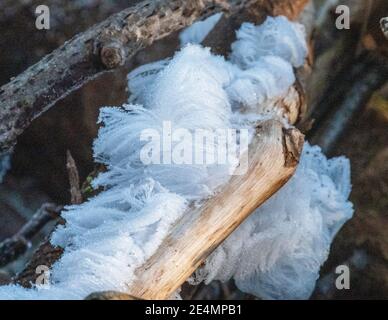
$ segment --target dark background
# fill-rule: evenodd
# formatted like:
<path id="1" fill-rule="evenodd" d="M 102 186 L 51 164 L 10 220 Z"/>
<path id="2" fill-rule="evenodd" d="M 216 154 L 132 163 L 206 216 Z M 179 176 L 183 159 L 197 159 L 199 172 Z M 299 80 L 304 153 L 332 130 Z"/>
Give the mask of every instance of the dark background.
<path id="1" fill-rule="evenodd" d="M 0 241 L 13 235 L 44 202 L 51 201 L 66 205 L 70 200 L 68 177 L 66 169 L 66 151 L 70 150 L 76 162 L 82 181 L 94 170 L 91 145 L 98 129 L 96 122 L 99 108 L 108 105 L 120 105 L 127 99 L 125 76 L 133 66 L 169 55 L 177 47 L 177 36 L 173 35 L 167 39 L 138 54 L 129 64 L 117 71 L 103 75 L 61 101 L 54 107 L 34 122 L 19 138 L 16 149 L 12 157 L 12 166 L 0 188 Z M 351 268 L 351 290 L 339 291 L 329 286 L 328 291 L 322 291 L 323 285 L 319 285 L 313 297 L 317 299 L 369 298 L 388 299 L 388 85 L 373 94 L 370 100 L 354 118 L 330 152 L 330 156 L 345 155 L 351 159 L 353 191 L 351 199 L 355 207 L 355 216 L 340 232 L 333 245 L 329 260 L 323 268 L 320 283 L 330 280 L 336 265 L 347 263 Z M 119 11 L 135 1 L 79 0 L 75 1 L 55 0 L 45 0 L 18 1 L 0 0 L 0 85 L 4 84 L 77 33 Z M 387 3 L 378 3 L 365 23 L 365 13 L 356 7 L 367 1 L 348 1 L 353 7 L 352 30 L 341 32 L 323 26 L 314 34 L 315 64 L 309 84 L 309 104 L 312 116 L 321 106 L 326 89 L 337 80 L 333 70 L 347 68 L 346 64 L 351 65 L 358 45 L 387 54 L 387 43 L 378 27 L 378 17 L 385 12 L 388 17 Z M 187 289 L 187 294 L 196 298 L 250 298 L 237 291 L 232 284 L 223 285 L 216 283 L 207 286 L 200 286 L 194 294 Z M 49 5 L 51 14 L 51 29 L 38 31 L 35 27 L 35 7 L 40 4 Z M 51 229 L 52 224 L 34 241 L 34 245 L 26 255 L 2 271 L 6 275 L 12 275 L 23 267 L 35 246 Z M 334 25 L 335 14 L 330 9 L 325 18 L 326 24 Z M 335 49 L 339 44 L 348 46 L 344 50 Z M 316 4 L 320 9 L 324 2 L 317 0 Z M 330 62 L 326 62 L 328 53 L 332 54 Z M 353 79 L 347 79 L 350 86 Z"/>

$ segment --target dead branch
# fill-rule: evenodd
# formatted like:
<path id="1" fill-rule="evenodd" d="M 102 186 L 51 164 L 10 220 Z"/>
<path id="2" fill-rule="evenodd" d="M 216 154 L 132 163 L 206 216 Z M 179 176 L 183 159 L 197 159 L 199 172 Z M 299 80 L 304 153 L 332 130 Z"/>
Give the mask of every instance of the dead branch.
<path id="1" fill-rule="evenodd" d="M 144 299 L 168 299 L 206 259 L 208 255 L 258 207 L 285 184 L 295 171 L 302 148 L 304 139 L 303 135 L 296 129 L 284 129 L 282 124 L 275 120 L 269 120 L 257 127 L 257 133 L 249 149 L 249 166 L 247 174 L 234 176 L 222 190 L 215 196 L 203 203 L 200 208 L 184 215 L 182 219 L 178 221 L 169 235 L 151 258 L 136 271 L 136 281 L 129 285 L 128 291 L 130 295 L 119 293 L 94 293 L 86 299 L 103 300 L 110 298 L 119 299 L 132 299 L 136 297 Z M 248 194 L 256 195 L 248 198 Z"/>
<path id="2" fill-rule="evenodd" d="M 274 119 L 260 125 L 257 129 L 257 134 L 249 148 L 249 168 L 246 174 L 233 176 L 224 188 L 215 196 L 208 200 L 198 209 L 184 215 L 158 249 L 156 253 L 141 267 L 136 272 L 136 281 L 130 285 L 128 291 L 131 295 L 145 299 L 167 299 L 178 289 L 205 260 L 209 254 L 257 208 L 284 185 L 293 174 L 296 168 L 303 144 L 303 135 L 296 129 L 285 130 L 282 124 Z"/>
<path id="3" fill-rule="evenodd" d="M 82 194 L 80 188 L 80 182 L 78 170 L 74 159 L 71 154 L 69 150 L 67 150 L 67 161 L 66 166 L 68 171 L 70 187 L 71 200 L 71 204 L 80 204 L 84 201 L 83 200 Z"/>
<path id="4" fill-rule="evenodd" d="M 308 0 L 291 1 L 287 0 L 266 1 L 256 0 L 198 0 L 194 1 L 176 0 L 146 0 L 112 16 L 103 22 L 78 35 L 50 54 L 5 85 L 0 88 L 0 103 L 3 107 L 0 111 L 0 154 L 8 151 L 15 145 L 17 136 L 21 134 L 31 121 L 47 110 L 59 100 L 100 74 L 104 72 L 121 66 L 136 53 L 141 49 L 166 36 L 192 23 L 199 18 L 203 18 L 221 11 L 231 14 L 249 6 L 265 9 L 269 6 L 275 9 L 284 8 L 289 11 L 298 11 L 297 6 L 303 6 Z"/>
<path id="5" fill-rule="evenodd" d="M 249 168 L 247 174 L 240 176 L 234 176 L 215 197 L 207 200 L 199 208 L 184 215 L 182 219 L 177 222 L 169 235 L 151 258 L 142 266 L 136 270 L 136 281 L 128 285 L 127 293 L 132 297 L 144 299 L 168 299 L 205 260 L 210 253 L 223 241 L 259 206 L 284 185 L 293 174 L 298 163 L 303 144 L 303 135 L 296 129 L 286 130 L 277 120 L 270 120 L 257 128 L 257 135 L 249 148 Z M 277 102 L 276 107 L 284 109 L 292 124 L 297 122 L 305 110 L 304 87 L 298 82 L 290 91 L 285 99 Z M 214 31 L 224 30 L 223 41 L 216 41 L 215 49 L 217 53 L 226 53 L 225 48 L 221 43 L 231 35 L 225 35 L 225 29 L 229 31 L 230 25 L 222 18 Z M 96 293 L 92 296 L 97 299 L 105 299 L 105 293 Z M 211 34 L 204 42 L 214 44 Z M 240 19 L 232 19 L 232 25 L 238 25 Z M 122 298 L 123 293 L 116 293 L 117 297 Z"/>
<path id="6" fill-rule="evenodd" d="M 320 145 L 325 153 L 330 153 L 338 139 L 354 118 L 366 105 L 372 94 L 386 83 L 388 78 L 388 66 L 386 58 L 372 53 L 366 53 L 360 57 L 354 65 L 348 72 L 345 78 L 341 78 L 334 82 L 335 90 L 333 86 L 331 92 L 321 103 L 326 105 L 328 112 L 325 117 L 323 117 L 321 121 L 317 121 L 316 126 L 310 133 L 312 143 Z M 353 82 L 348 81 L 353 78 Z"/>
<path id="7" fill-rule="evenodd" d="M 250 7 L 246 7 L 243 11 L 245 14 L 249 12 L 248 16 L 256 16 L 256 24 L 263 20 L 267 14 L 273 14 L 276 8 L 278 14 L 284 14 L 290 18 L 295 19 L 303 8 L 307 0 L 288 1 L 282 0 L 269 1 L 252 1 L 244 2 L 243 5 L 250 3 L 256 5 L 254 15 Z M 36 278 L 35 270 L 36 266 L 42 264 L 49 266 L 61 257 L 62 249 L 52 247 L 48 241 L 37 250 L 26 269 L 16 277 L 15 282 L 28 287 L 31 282 Z M 303 90 L 291 90 L 289 97 L 279 102 L 279 107 L 284 106 L 286 111 L 292 121 L 298 118 L 298 113 L 302 112 L 304 101 L 304 94 Z M 216 43 L 216 51 L 221 52 L 226 52 L 225 48 L 229 47 L 232 39 L 228 37 L 223 37 L 221 42 L 216 39 L 221 36 L 216 28 L 206 40 L 206 45 L 212 46 Z M 282 137 L 289 137 L 289 135 L 275 130 L 281 136 L 277 136 L 280 140 L 286 143 L 282 144 L 282 152 L 277 155 L 278 159 L 282 159 L 282 166 L 284 166 L 283 145 L 291 147 L 293 139 L 288 139 L 283 140 Z M 288 162 L 294 165 L 285 170 L 291 175 L 299 155 L 295 154 L 295 156 L 288 157 Z M 280 187 L 284 181 L 279 181 L 277 186 L 272 185 L 273 189 L 258 199 L 264 201 L 264 197 L 269 197 L 271 192 L 275 192 L 276 187 Z M 205 251 L 199 260 L 206 258 L 206 254 L 210 254 L 212 249 L 216 249 L 213 242 L 210 249 L 207 243 L 208 250 L 201 249 Z M 228 30 L 233 30 L 227 34 L 233 37 L 235 28 L 229 20 Z M 275 180 L 281 178 L 283 170 L 278 171 L 274 170 L 272 174 L 276 175 Z M 225 231 L 230 232 L 242 221 L 240 221 Z M 278 123 L 273 125 L 278 129 L 281 128 Z M 231 204 L 236 204 L 232 198 L 230 198 Z M 221 233 L 224 238 L 229 234 Z M 237 19 L 236 25 L 242 22 Z M 278 11 L 281 6 L 284 11 Z M 255 198 L 255 195 L 249 198 Z M 270 181 L 269 187 L 272 186 Z M 249 213 L 244 211 L 246 215 Z M 291 153 L 286 154 L 291 155 Z"/>
<path id="8" fill-rule="evenodd" d="M 4 240 L 0 245 L 0 268 L 15 260 L 21 255 L 26 252 L 29 247 L 32 240 L 35 235 L 38 234 L 47 223 L 58 218 L 63 207 L 53 204 L 47 203 L 42 206 L 22 228 L 20 231 L 11 238 Z"/>

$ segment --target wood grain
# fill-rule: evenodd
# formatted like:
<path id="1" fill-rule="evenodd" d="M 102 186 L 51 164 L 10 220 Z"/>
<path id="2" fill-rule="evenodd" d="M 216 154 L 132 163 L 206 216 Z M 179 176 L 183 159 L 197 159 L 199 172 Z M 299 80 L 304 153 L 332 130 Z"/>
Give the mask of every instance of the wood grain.
<path id="1" fill-rule="evenodd" d="M 199 209 L 187 213 L 175 226 L 171 233 L 148 262 L 136 271 L 137 279 L 129 288 L 128 292 L 132 295 L 144 299 L 167 299 L 179 288 L 204 261 L 211 252 L 251 214 L 255 209 L 263 203 L 285 184 L 295 171 L 302 148 L 304 137 L 297 129 L 284 129 L 281 123 L 275 120 L 270 120 L 260 125 L 248 151 L 249 168 L 246 174 L 233 176 L 230 180 L 217 195 L 205 201 Z"/>

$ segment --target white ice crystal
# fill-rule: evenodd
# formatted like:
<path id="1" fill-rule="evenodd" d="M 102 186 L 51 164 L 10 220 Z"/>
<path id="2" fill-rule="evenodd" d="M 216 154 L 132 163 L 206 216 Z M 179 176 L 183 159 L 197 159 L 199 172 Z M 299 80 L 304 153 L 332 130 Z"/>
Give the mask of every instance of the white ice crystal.
<path id="1" fill-rule="evenodd" d="M 51 242 L 64 248 L 64 253 L 51 269 L 51 286 L 27 289 L 14 285 L 0 287 L 0 299 L 81 299 L 95 291 L 112 290 L 125 291 L 134 278 L 134 270 L 145 262 L 157 249 L 169 231 L 172 224 L 184 214 L 191 214 L 187 207 L 194 201 L 200 201 L 210 196 L 231 177 L 228 164 L 154 164 L 141 161 L 141 154 L 146 146 L 157 149 L 159 143 L 142 139 L 143 132 L 151 129 L 162 135 L 166 122 L 172 124 L 170 129 L 184 128 L 191 132 L 197 129 L 247 128 L 264 115 L 260 114 L 263 107 L 284 96 L 295 80 L 293 68 L 302 64 L 307 53 L 302 27 L 282 17 L 270 18 L 260 27 L 245 23 L 237 33 L 237 42 L 232 45 L 231 61 L 211 54 L 210 50 L 197 45 L 187 45 L 172 58 L 143 66 L 128 74 L 129 102 L 121 107 L 101 108 L 100 121 L 103 125 L 94 144 L 94 160 L 106 165 L 107 171 L 99 175 L 93 182 L 94 187 L 102 187 L 103 191 L 83 204 L 67 207 L 63 214 L 67 224 L 57 228 L 52 235 Z M 306 146 L 301 165 L 296 175 L 283 189 L 260 208 L 208 259 L 205 267 L 198 272 L 198 278 L 208 281 L 215 279 L 226 280 L 233 277 L 240 289 L 267 298 L 306 298 L 314 286 L 320 266 L 326 258 L 331 240 L 340 227 L 351 215 L 351 205 L 346 201 L 350 188 L 347 160 L 326 160 L 317 148 Z M 216 145 L 210 145 L 204 152 L 214 154 Z M 193 36 L 182 35 L 181 39 L 189 39 L 194 43 Z M 202 38 L 205 33 L 202 25 L 200 34 Z M 275 112 L 265 117 L 278 117 Z M 170 150 L 161 150 L 162 156 Z M 194 141 L 193 149 L 198 147 Z"/>
<path id="2" fill-rule="evenodd" d="M 231 106 L 226 92 L 224 88 L 230 81 L 232 75 L 224 58 L 211 55 L 210 50 L 196 45 L 189 45 L 180 52 L 154 76 L 153 80 L 146 84 L 147 88 L 146 93 L 141 99 L 145 106 L 133 105 L 128 105 L 121 108 L 102 108 L 100 119 L 105 125 L 100 131 L 101 138 L 97 139 L 94 146 L 96 159 L 108 166 L 109 170 L 98 177 L 94 182 L 94 186 L 129 185 L 145 177 L 151 177 L 162 184 L 165 188 L 191 199 L 196 199 L 209 196 L 214 189 L 228 179 L 228 165 L 193 165 L 168 163 L 152 164 L 145 168 L 140 161 L 140 152 L 148 142 L 140 140 L 140 136 L 145 130 L 154 129 L 162 136 L 164 122 L 171 121 L 172 125 L 171 131 L 182 128 L 192 131 L 196 129 L 214 130 L 231 127 Z M 129 83 L 135 95 L 142 92 L 142 88 L 133 84 L 139 72 L 135 70 L 129 77 Z M 192 148 L 197 149 L 195 143 Z M 208 143 L 216 143 L 216 140 Z"/>
<path id="3" fill-rule="evenodd" d="M 230 99 L 240 107 L 244 107 L 248 109 L 252 112 L 260 112 L 260 106 L 263 106 L 267 102 L 278 99 L 286 94 L 291 85 L 295 82 L 295 76 L 291 65 L 281 58 L 274 56 L 265 56 L 260 58 L 254 63 L 252 63 L 249 69 L 240 71 L 238 75 L 227 88 Z"/>
<path id="4" fill-rule="evenodd" d="M 226 281 L 233 278 L 237 286 L 243 291 L 267 299 L 306 299 L 310 297 L 319 276 L 320 267 L 327 258 L 331 242 L 338 231 L 347 220 L 351 218 L 353 213 L 352 204 L 347 200 L 350 192 L 350 168 L 349 161 L 342 157 L 328 160 L 322 153 L 319 147 L 313 147 L 306 143 L 297 172 L 285 186 L 251 215 L 208 259 L 204 268 L 197 271 L 197 282 L 205 279 L 207 283 L 213 280 Z"/>
<path id="5" fill-rule="evenodd" d="M 202 21 L 195 22 L 189 27 L 182 31 L 179 36 L 181 45 L 183 46 L 190 43 L 193 44 L 200 44 L 212 30 L 218 22 L 222 16 L 222 13 L 218 13 L 209 17 Z"/>
<path id="6" fill-rule="evenodd" d="M 169 63 L 170 59 L 166 59 L 144 65 L 137 68 L 128 74 L 128 89 L 130 94 L 129 99 L 129 103 L 143 104 L 146 102 L 142 99 L 145 99 L 150 86 L 152 85 L 159 72 L 163 70 Z"/>
<path id="7" fill-rule="evenodd" d="M 107 166 L 107 172 L 101 174 L 93 181 L 94 185 L 104 187 L 105 191 L 81 205 L 67 207 L 62 215 L 66 220 L 66 225 L 57 228 L 51 238 L 51 243 L 65 248 L 65 252 L 51 269 L 51 288 L 37 288 L 29 290 L 16 286 L 0 287 L 0 298 L 39 299 L 81 299 L 94 291 L 109 290 L 125 291 L 134 276 L 134 270 L 153 254 L 167 234 L 172 223 L 181 217 L 187 210 L 188 200 L 201 199 L 210 195 L 216 187 L 229 179 L 227 166 L 209 165 L 146 165 L 140 161 L 139 154 L 146 142 L 140 140 L 143 131 L 151 128 L 161 130 L 164 121 L 170 121 L 173 126 L 190 130 L 227 128 L 231 127 L 231 106 L 224 86 L 230 82 L 230 66 L 222 57 L 212 56 L 210 50 L 194 45 L 189 45 L 180 51 L 147 85 L 149 89 L 146 96 L 142 97 L 143 105 L 125 105 L 119 108 L 102 108 L 100 118 L 104 126 L 100 130 L 94 145 L 94 154 L 96 161 L 103 163 Z"/>
<path id="8" fill-rule="evenodd" d="M 261 25 L 256 26 L 250 23 L 243 23 L 241 27 L 237 32 L 237 40 L 232 46 L 231 61 L 245 68 L 249 67 L 257 61 L 259 57 L 268 55 L 280 57 L 289 62 L 295 67 L 299 67 L 304 64 L 305 59 L 307 55 L 307 48 L 305 30 L 302 25 L 288 21 L 286 17 L 281 16 L 277 17 L 268 17 L 265 22 Z"/>

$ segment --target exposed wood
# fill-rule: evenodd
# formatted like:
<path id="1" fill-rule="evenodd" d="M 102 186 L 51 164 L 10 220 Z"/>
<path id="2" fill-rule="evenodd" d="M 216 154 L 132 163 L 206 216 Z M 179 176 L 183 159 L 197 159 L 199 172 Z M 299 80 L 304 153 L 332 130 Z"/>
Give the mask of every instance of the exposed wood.
<path id="1" fill-rule="evenodd" d="M 67 161 L 66 166 L 68 171 L 70 187 L 71 200 L 71 204 L 80 204 L 84 201 L 83 200 L 82 194 L 80 188 L 80 182 L 78 170 L 75 161 L 72 156 L 69 150 L 67 150 Z"/>
<path id="2" fill-rule="evenodd" d="M 179 221 L 151 259 L 136 271 L 137 278 L 135 282 L 129 286 L 128 293 L 144 299 L 168 299 L 204 261 L 211 252 L 257 208 L 285 184 L 295 171 L 303 143 L 303 135 L 296 129 L 285 130 L 280 122 L 272 119 L 258 126 L 256 135 L 249 148 L 249 168 L 246 174 L 233 176 L 226 186 L 215 196 L 205 202 L 197 209 L 187 214 Z"/>
<path id="3" fill-rule="evenodd" d="M 296 129 L 285 129 L 282 123 L 276 120 L 269 120 L 258 125 L 255 136 L 249 147 L 248 155 L 243 155 L 248 157 L 248 169 L 245 174 L 233 176 L 227 184 L 213 197 L 204 201 L 200 207 L 187 213 L 175 225 L 170 234 L 164 241 L 155 254 L 142 266 L 136 270 L 136 282 L 129 284 L 128 293 L 109 292 L 93 293 L 85 299 L 100 300 L 112 299 L 117 300 L 148 299 L 168 299 L 192 274 L 205 260 L 212 251 L 220 244 L 257 208 L 281 188 L 295 172 L 303 146 L 304 136 Z"/>
<path id="4" fill-rule="evenodd" d="M 43 227 L 50 221 L 57 219 L 60 215 L 61 208 L 63 207 L 48 203 L 43 205 L 22 228 L 22 229 L 11 238 L 4 240 L 0 245 L 0 268 L 15 260 L 27 250 L 32 239 L 36 234 L 40 232 Z"/>
<path id="5" fill-rule="evenodd" d="M 233 177 L 216 196 L 208 200 L 198 209 L 185 215 L 175 226 L 171 233 L 150 260 L 136 271 L 137 278 L 135 282 L 129 285 L 128 294 L 145 299 L 168 299 L 205 260 L 210 253 L 223 241 L 258 207 L 277 191 L 293 174 L 298 163 L 304 140 L 304 136 L 296 129 L 285 130 L 277 120 L 270 120 L 257 128 L 257 134 L 249 148 L 249 169 L 246 175 Z M 274 107 L 284 109 L 284 114 L 293 125 L 300 120 L 306 111 L 305 93 L 303 84 L 297 81 L 285 98 L 277 102 Z M 227 31 L 239 24 L 239 18 L 234 18 L 229 24 L 225 19 L 221 19 L 214 32 Z M 216 53 L 228 54 L 218 39 L 215 43 L 211 35 L 205 41 L 205 45 L 209 43 Z M 232 33 L 223 33 L 223 38 L 230 38 Z M 300 71 L 306 75 L 307 70 Z M 256 196 L 247 197 L 248 194 Z"/>
<path id="6" fill-rule="evenodd" d="M 146 0 L 112 16 L 103 22 L 78 35 L 50 54 L 5 85 L 0 88 L 0 103 L 2 107 L 0 111 L 0 154 L 7 152 L 15 145 L 17 138 L 30 123 L 35 118 L 47 110 L 62 98 L 105 71 L 111 70 L 122 65 L 141 49 L 164 37 L 192 23 L 199 18 L 203 18 L 221 11 L 231 14 L 250 6 L 254 6 L 255 10 L 263 10 L 270 5 L 274 11 L 279 7 L 292 13 L 300 10 L 299 6 L 303 6 L 308 0 L 293 1 L 289 0 L 197 0 L 193 1 L 177 0 Z"/>
<path id="7" fill-rule="evenodd" d="M 33 259 L 27 267 L 14 281 L 25 286 L 29 286 L 29 283 L 35 279 L 36 275 L 34 271 L 36 266 L 40 264 L 44 264 L 49 266 L 59 258 L 62 252 L 59 248 L 53 248 L 48 241 L 35 253 Z M 251 17 L 255 16 L 257 19 L 256 24 L 263 20 L 267 14 L 273 14 L 272 10 L 280 4 L 287 2 L 289 3 L 285 15 L 292 15 L 288 17 L 296 19 L 296 12 L 300 12 L 307 0 L 291 1 L 278 0 L 272 1 L 248 1 L 247 3 L 257 4 L 256 11 L 261 13 L 260 15 L 249 13 Z M 292 122 L 296 121 L 299 117 L 300 112 L 304 109 L 305 103 L 303 90 L 298 83 L 289 93 L 287 97 L 278 103 L 278 107 L 284 108 L 285 112 L 289 117 Z M 285 132 L 284 137 L 288 137 L 283 140 L 283 134 L 282 130 L 275 130 L 278 135 L 277 146 L 282 145 L 282 152 L 278 154 L 279 155 L 283 166 L 287 163 L 292 166 L 283 170 L 289 172 L 289 177 L 295 168 L 295 162 L 298 158 L 298 154 L 294 153 L 300 149 L 296 149 L 286 153 L 289 157 L 287 162 L 283 150 L 288 150 L 286 146 L 293 146 L 292 141 L 301 135 L 297 131 Z M 207 45 L 213 46 L 216 43 L 221 52 L 226 52 L 225 48 L 230 47 L 231 39 L 227 37 L 221 41 L 217 41 L 217 38 L 220 37 L 220 33 L 214 30 L 207 39 Z M 232 25 L 227 27 L 234 32 L 229 33 L 234 36 L 235 29 Z M 277 122 L 272 125 L 279 129 L 282 126 Z M 262 195 L 262 201 L 271 195 L 272 194 Z M 231 232 L 237 225 L 228 228 L 228 232 Z M 206 254 L 210 254 L 214 246 L 207 250 Z M 254 200 L 251 201 L 256 201 L 254 193 L 249 193 Z M 251 12 L 250 8 L 246 7 L 244 12 Z M 295 5 L 295 11 L 289 9 Z M 276 191 L 274 185 L 271 193 Z M 206 258 L 205 253 L 200 260 Z M 282 181 L 279 180 L 279 188 Z M 46 255 L 50 259 L 45 259 Z M 273 5 L 268 6 L 269 2 Z M 226 237 L 227 233 L 222 236 Z M 292 137 L 289 139 L 290 133 Z M 278 179 L 278 177 L 273 178 Z"/>

